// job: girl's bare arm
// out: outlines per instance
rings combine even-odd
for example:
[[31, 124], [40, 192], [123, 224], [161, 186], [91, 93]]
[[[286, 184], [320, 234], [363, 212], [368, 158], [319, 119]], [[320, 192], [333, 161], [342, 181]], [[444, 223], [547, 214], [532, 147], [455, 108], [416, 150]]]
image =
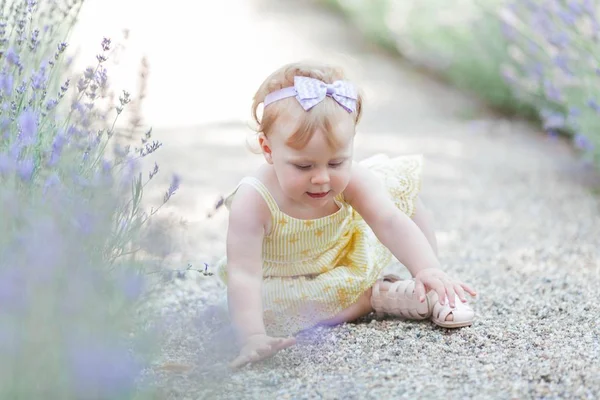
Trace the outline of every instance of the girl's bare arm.
[[228, 303], [230, 316], [238, 335], [238, 339], [242, 344], [250, 336], [258, 334], [266, 334], [263, 319], [262, 294], [262, 244], [266, 229], [270, 220], [270, 212], [264, 200], [256, 190], [246, 185], [242, 185], [238, 190], [231, 205], [226, 246], [227, 246]]

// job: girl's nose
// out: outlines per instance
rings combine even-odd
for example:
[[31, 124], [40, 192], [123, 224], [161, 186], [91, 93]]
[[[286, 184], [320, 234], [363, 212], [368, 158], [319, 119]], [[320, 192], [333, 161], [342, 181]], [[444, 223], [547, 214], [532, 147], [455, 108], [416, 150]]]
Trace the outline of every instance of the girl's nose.
[[329, 183], [330, 179], [329, 180], [329, 175], [327, 171], [327, 169], [318, 169], [320, 170], [316, 170], [316, 172], [313, 176], [311, 180], [311, 183], [317, 185], [321, 185]]

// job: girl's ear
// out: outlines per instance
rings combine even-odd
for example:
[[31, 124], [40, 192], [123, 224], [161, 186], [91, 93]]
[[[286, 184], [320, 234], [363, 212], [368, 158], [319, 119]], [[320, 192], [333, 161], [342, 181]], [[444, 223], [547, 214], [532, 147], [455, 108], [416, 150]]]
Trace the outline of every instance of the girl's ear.
[[259, 145], [267, 163], [272, 164], [273, 164], [271, 147], [268, 138], [263, 134], [265, 133], [260, 133], [258, 137]]

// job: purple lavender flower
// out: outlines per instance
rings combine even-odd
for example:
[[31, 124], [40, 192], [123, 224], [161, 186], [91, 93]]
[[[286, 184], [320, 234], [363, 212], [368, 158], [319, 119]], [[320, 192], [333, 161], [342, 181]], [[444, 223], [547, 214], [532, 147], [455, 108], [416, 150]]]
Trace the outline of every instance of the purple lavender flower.
[[593, 109], [595, 111], [599, 113], [600, 113], [600, 106], [596, 101], [595, 99], [589, 99], [587, 103], [589, 107]]
[[77, 88], [79, 92], [83, 92], [87, 87], [87, 81], [81, 78], [78, 82], [77, 84]]
[[171, 183], [164, 197], [164, 202], [168, 201], [172, 196], [179, 188], [180, 184], [180, 180], [179, 176], [175, 174], [172, 179]]
[[153, 170], [149, 172], [149, 180], [153, 178], [159, 171], [159, 167], [157, 163], [155, 162], [154, 168]]
[[42, 65], [38, 71], [34, 74], [32, 75], [31, 80], [31, 85], [32, 89], [36, 90], [44, 90], [47, 77], [46, 79], [46, 66]]
[[12, 75], [10, 74], [4, 74], [4, 73], [0, 75], [0, 88], [3, 92], [5, 95], [10, 96], [12, 93], [14, 85], [14, 79]]
[[102, 41], [101, 46], [104, 52], [105, 51], [110, 51], [111, 39], [105, 37]]
[[565, 119], [562, 115], [554, 113], [552, 113], [544, 118], [544, 122], [543, 123], [544, 129], [558, 129], [564, 127], [565, 123]]
[[557, 139], [559, 136], [558, 131], [555, 129], [547, 129], [546, 131], [550, 139]]
[[567, 74], [572, 75], [572, 71], [569, 69], [568, 64], [568, 57], [564, 54], [559, 54], [555, 56], [554, 61], [555, 65], [559, 67], [561, 70]]
[[572, 107], [569, 108], [569, 116], [572, 117], [577, 117], [581, 115], [581, 110], [577, 107], [572, 106]]
[[106, 68], [100, 67], [99, 67], [94, 78], [97, 84], [101, 87], [105, 87], [108, 79], [107, 72]]
[[50, 111], [54, 109], [57, 106], [58, 102], [56, 99], [49, 99], [51, 100], [47, 100], [45, 104], [46, 111]]
[[33, 159], [29, 158], [28, 158], [19, 162], [17, 166], [17, 173], [20, 178], [24, 181], [26, 182], [30, 181], [33, 175], [33, 172], [35, 167]]
[[89, 338], [85, 340], [69, 340], [68, 358], [75, 391], [78, 399], [119, 398], [130, 393], [134, 388], [135, 380], [141, 371], [141, 366], [129, 352], [127, 348], [123, 348], [116, 343], [111, 343], [104, 339], [100, 341]]
[[561, 102], [562, 100], [562, 96], [560, 90], [555, 86], [549, 80], [545, 80], [544, 85], [545, 93], [548, 99], [553, 101], [556, 102]]
[[20, 59], [18, 55], [14, 50], [12, 47], [7, 51], [6, 56], [7, 62], [11, 65], [16, 66], [20, 65]]
[[36, 142], [37, 138], [37, 133], [38, 127], [37, 116], [35, 112], [30, 110], [25, 110], [20, 116], [18, 121], [21, 131], [21, 140], [24, 145], [30, 145]]
[[577, 148], [586, 151], [590, 151], [594, 149], [594, 145], [588, 137], [580, 133], [577, 133], [574, 138], [574, 143]]
[[563, 49], [568, 47], [570, 43], [570, 39], [564, 31], [559, 31], [561, 32], [552, 33], [548, 35], [548, 42], [553, 45], [559, 48]]
[[106, 174], [110, 173], [111, 169], [111, 164], [108, 160], [104, 159], [102, 161], [102, 172]]
[[576, 15], [580, 15], [583, 13], [583, 9], [582, 4], [580, 4], [578, 0], [569, 0], [567, 3], [567, 5], [570, 11]]
[[574, 14], [568, 11], [564, 10], [559, 10], [557, 13], [561, 20], [566, 24], [570, 26], [574, 26], [577, 18]]
[[94, 76], [95, 71], [94, 68], [90, 67], [87, 67], [84, 72], [84, 78], [87, 80], [91, 80]]

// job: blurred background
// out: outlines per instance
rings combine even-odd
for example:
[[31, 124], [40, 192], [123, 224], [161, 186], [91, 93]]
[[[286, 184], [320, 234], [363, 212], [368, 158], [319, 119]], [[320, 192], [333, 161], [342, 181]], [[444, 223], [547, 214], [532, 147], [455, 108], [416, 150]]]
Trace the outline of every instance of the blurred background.
[[[140, 61], [146, 62], [145, 96], [141, 110], [142, 126], [151, 126], [166, 146], [159, 156], [163, 170], [179, 171], [184, 181], [181, 195], [169, 205], [180, 210], [191, 222], [214, 228], [204, 217], [219, 197], [237, 183], [241, 172], [259, 164], [262, 160], [246, 151], [245, 142], [251, 138], [249, 107], [255, 90], [269, 72], [285, 63], [303, 59], [317, 59], [342, 64], [367, 93], [365, 120], [360, 128], [372, 138], [358, 148], [366, 155], [373, 151], [374, 135], [391, 135], [398, 143], [397, 152], [459, 151], [460, 144], [441, 132], [468, 129], [489, 117], [532, 122], [526, 130], [567, 141], [581, 163], [572, 168], [595, 169], [599, 162], [598, 112], [598, 51], [594, 47], [600, 32], [594, 3], [587, 0], [522, 1], [492, 0], [363, 1], [357, 0], [290, 1], [242, 0], [197, 3], [175, 0], [165, 4], [138, 1], [88, 0], [80, 13], [80, 20], [70, 35], [70, 50], [76, 53], [80, 69], [95, 57], [93, 44], [106, 35], [124, 46], [110, 71], [112, 86], [129, 90], [134, 98], [140, 91]], [[420, 138], [418, 145], [410, 147], [411, 139]], [[431, 138], [418, 132], [432, 132]]]

